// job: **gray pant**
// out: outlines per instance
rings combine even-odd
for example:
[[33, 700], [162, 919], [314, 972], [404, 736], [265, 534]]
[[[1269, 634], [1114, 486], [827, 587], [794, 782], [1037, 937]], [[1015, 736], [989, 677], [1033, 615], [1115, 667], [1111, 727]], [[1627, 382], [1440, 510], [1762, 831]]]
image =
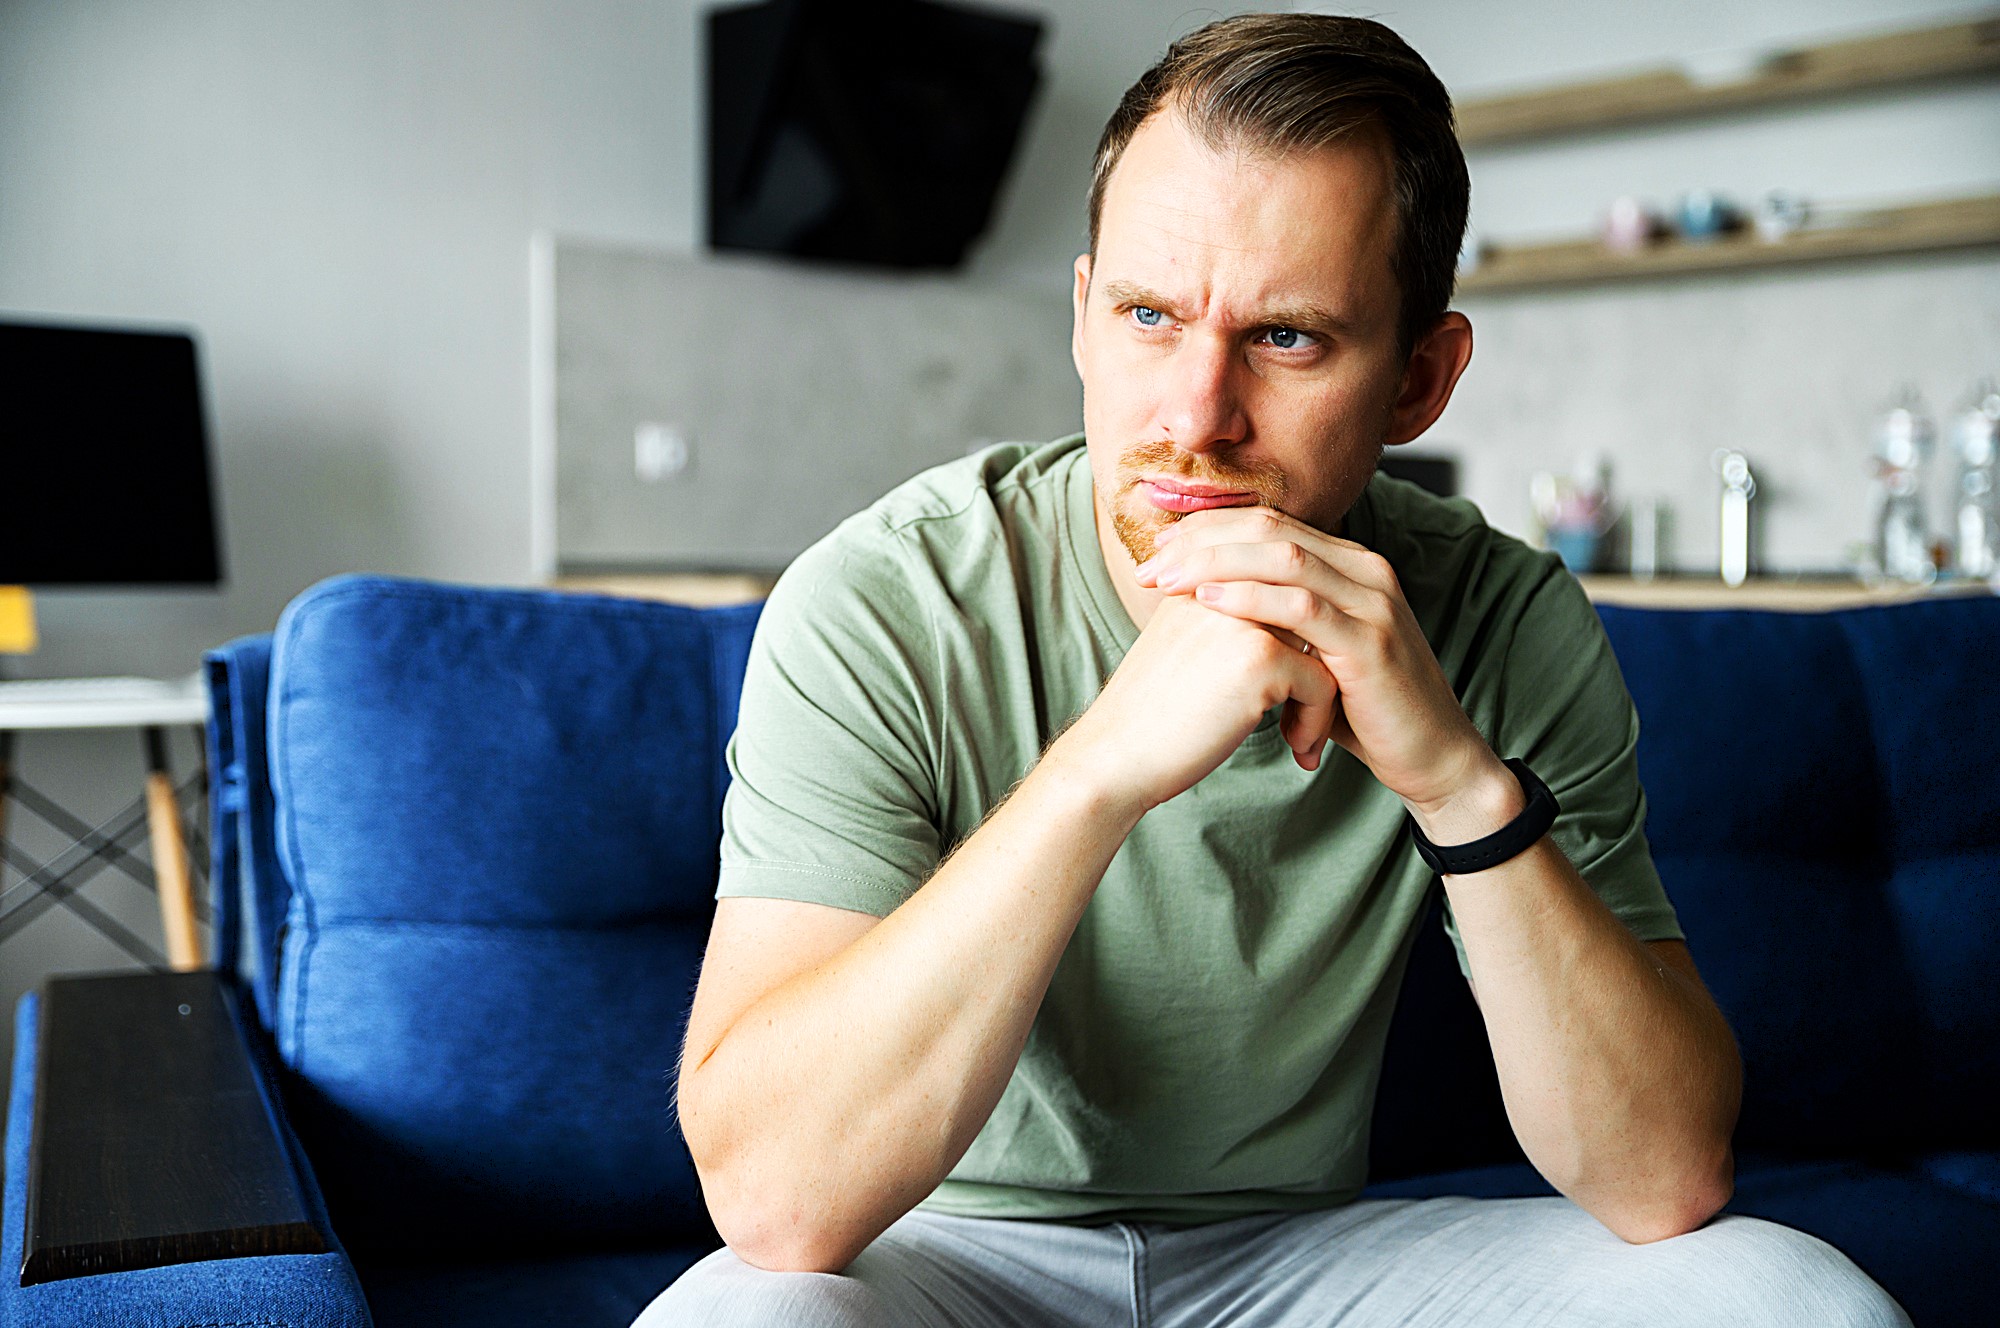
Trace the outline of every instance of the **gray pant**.
[[1838, 1250], [1814, 1237], [1771, 1222], [1727, 1215], [1681, 1237], [1630, 1246], [1565, 1198], [1361, 1200], [1345, 1207], [1301, 1214], [1262, 1215], [1184, 1230], [1140, 1222], [1087, 1227], [911, 1213], [879, 1237], [841, 1275], [756, 1270], [723, 1249], [700, 1261], [649, 1306], [632, 1328], [764, 1327], [805, 1328], [1210, 1328], [1408, 1328], [1415, 1325], [1591, 1325], [1796, 1325], [1807, 1328], [1910, 1324], [1900, 1307]]

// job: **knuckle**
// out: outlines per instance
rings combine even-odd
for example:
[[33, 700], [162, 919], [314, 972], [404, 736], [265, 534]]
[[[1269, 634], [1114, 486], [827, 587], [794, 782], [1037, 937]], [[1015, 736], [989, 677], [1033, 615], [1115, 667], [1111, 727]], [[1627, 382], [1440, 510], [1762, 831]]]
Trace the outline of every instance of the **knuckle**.
[[1250, 657], [1253, 664], [1261, 670], [1278, 663], [1291, 653], [1291, 649], [1269, 632], [1259, 628], [1254, 630], [1254, 634], [1249, 644]]

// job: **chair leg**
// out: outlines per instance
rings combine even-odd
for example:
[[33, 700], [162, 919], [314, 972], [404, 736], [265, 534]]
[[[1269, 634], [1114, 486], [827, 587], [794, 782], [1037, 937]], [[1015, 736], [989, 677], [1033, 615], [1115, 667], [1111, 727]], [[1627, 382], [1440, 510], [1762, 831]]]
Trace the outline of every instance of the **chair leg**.
[[145, 731], [148, 759], [146, 797], [153, 862], [170, 967], [176, 970], [193, 970], [204, 966], [196, 923], [183, 832], [168, 763], [163, 729], [149, 726]]

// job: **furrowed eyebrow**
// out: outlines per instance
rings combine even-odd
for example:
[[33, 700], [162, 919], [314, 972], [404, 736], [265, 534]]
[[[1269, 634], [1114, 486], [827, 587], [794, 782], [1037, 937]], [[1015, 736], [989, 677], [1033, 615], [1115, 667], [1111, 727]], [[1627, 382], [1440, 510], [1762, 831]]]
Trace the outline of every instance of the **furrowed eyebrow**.
[[1351, 336], [1355, 330], [1354, 322], [1329, 310], [1313, 305], [1296, 305], [1272, 310], [1260, 320], [1259, 325], [1265, 327], [1280, 327], [1327, 336]]
[[[1356, 329], [1352, 320], [1321, 306], [1310, 304], [1294, 304], [1271, 309], [1257, 320], [1256, 326], [1263, 328], [1280, 327], [1326, 336], [1352, 336]], [[1115, 306], [1142, 306], [1170, 314], [1174, 312], [1173, 302], [1163, 295], [1129, 281], [1113, 280], [1105, 283], [1102, 289], [1105, 296]]]
[[1131, 282], [1120, 280], [1106, 282], [1102, 289], [1107, 299], [1115, 306], [1141, 306], [1169, 313], [1173, 311], [1173, 303], [1162, 295]]

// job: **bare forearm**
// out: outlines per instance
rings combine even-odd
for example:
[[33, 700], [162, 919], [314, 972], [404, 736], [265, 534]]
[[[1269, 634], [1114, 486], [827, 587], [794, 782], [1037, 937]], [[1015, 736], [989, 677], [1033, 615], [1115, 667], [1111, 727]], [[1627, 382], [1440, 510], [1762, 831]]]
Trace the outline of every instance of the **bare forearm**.
[[1741, 1066], [1734, 1039], [1722, 1016], [1696, 981], [1666, 966], [1607, 909], [1550, 840], [1545, 840], [1509, 864], [1445, 882], [1489, 1034], [1510, 1119], [1529, 1158], [1556, 1187], [1622, 1237], [1636, 1243], [1677, 1235], [1702, 1223], [1728, 1199], [1732, 1168], [1729, 1146], [1740, 1102]]
[[705, 1057], [684, 1067], [679, 1098], [683, 1125], [719, 1225], [739, 1254], [768, 1266], [837, 1270], [933, 1189], [961, 1157], [998, 1102], [1065, 946], [1112, 856], [1137, 820], [1138, 810], [1114, 803], [1062, 763], [1058, 747], [909, 900], [829, 962], [775, 989], [745, 1011]]

